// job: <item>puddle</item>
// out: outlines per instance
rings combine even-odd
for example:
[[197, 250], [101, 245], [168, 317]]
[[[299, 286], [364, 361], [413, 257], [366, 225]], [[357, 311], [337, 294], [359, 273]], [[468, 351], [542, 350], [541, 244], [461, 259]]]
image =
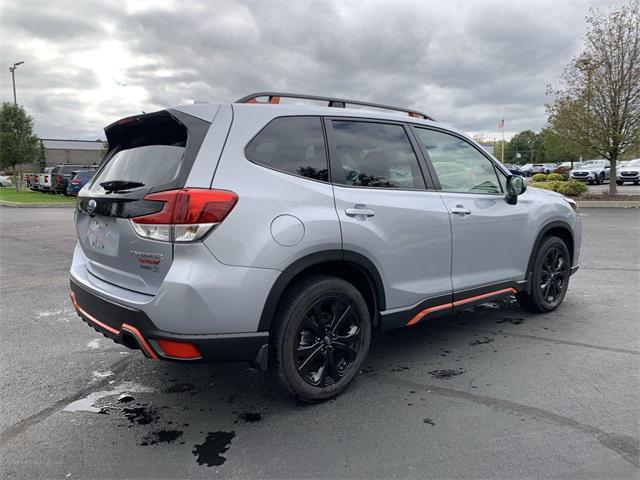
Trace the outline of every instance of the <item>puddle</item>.
[[142, 446], [149, 446], [156, 445], [160, 443], [165, 443], [170, 444], [174, 442], [183, 435], [183, 431], [173, 430], [158, 430], [160, 431], [151, 432], [149, 435], [145, 436], [140, 444]]
[[510, 316], [497, 321], [496, 323], [500, 324], [501, 323], [506, 323], [506, 322], [510, 323], [514, 325], [519, 325], [523, 323], [524, 322], [524, 318], [518, 318]]
[[177, 383], [175, 384], [170, 386], [165, 389], [164, 390], [165, 393], [178, 393], [187, 392], [192, 390], [195, 388], [194, 385], [186, 383]]
[[83, 398], [70, 403], [64, 407], [63, 411], [72, 412], [78, 412], [83, 411], [95, 413], [106, 413], [102, 407], [96, 407], [95, 404], [100, 400], [110, 396], [121, 395], [126, 392], [140, 393], [149, 392], [153, 392], [153, 389], [131, 382], [125, 382], [115, 387], [111, 390], [93, 392]]
[[461, 369], [446, 369], [429, 371], [428, 373], [433, 377], [439, 379], [447, 379], [466, 373], [465, 369], [459, 368]]
[[210, 432], [203, 443], [195, 445], [192, 452], [196, 457], [198, 465], [217, 466], [221, 465], [226, 461], [226, 457], [222, 456], [223, 453], [227, 452], [231, 445], [231, 441], [236, 436], [234, 431], [229, 432], [219, 431], [217, 432]]
[[152, 423], [159, 419], [159, 417], [156, 412], [155, 409], [151, 408], [147, 405], [140, 404], [130, 407], [124, 407], [122, 410], [123, 415], [128, 419], [130, 423], [134, 424], [143, 425], [147, 425]]
[[239, 415], [239, 418], [249, 423], [258, 422], [262, 420], [262, 417], [260, 413], [256, 412], [244, 412]]
[[474, 346], [479, 345], [486, 344], [490, 343], [494, 341], [494, 338], [486, 337], [482, 338], [484, 339], [478, 339], [468, 344], [471, 346]]

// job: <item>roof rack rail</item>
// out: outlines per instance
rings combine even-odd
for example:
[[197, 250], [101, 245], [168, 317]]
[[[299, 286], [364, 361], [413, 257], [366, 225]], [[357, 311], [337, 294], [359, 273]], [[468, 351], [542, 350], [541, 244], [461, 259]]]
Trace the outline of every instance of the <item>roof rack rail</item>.
[[[248, 95], [239, 99], [234, 103], [260, 103], [279, 104], [281, 98], [289, 98], [320, 101], [324, 101], [328, 102], [328, 107], [345, 108], [349, 104], [369, 107], [406, 113], [411, 117], [420, 118], [427, 120], [435, 121], [432, 117], [424, 113], [415, 110], [381, 104], [352, 100], [338, 98], [300, 94], [273, 92], [256, 92]], [[268, 97], [267, 102], [257, 100], [263, 97]]]

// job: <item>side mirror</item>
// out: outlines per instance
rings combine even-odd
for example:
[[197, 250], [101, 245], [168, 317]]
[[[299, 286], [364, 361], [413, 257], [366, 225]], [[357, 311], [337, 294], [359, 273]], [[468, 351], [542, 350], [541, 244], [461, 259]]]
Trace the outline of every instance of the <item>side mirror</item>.
[[516, 175], [512, 175], [507, 178], [507, 186], [506, 184], [507, 192], [506, 199], [508, 204], [517, 204], [517, 197], [522, 194], [526, 191], [526, 184], [524, 178]]

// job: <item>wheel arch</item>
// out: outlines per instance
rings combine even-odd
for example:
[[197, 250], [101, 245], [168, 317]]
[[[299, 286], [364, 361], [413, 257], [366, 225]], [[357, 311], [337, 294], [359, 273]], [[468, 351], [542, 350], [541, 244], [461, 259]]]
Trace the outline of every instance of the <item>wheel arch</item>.
[[544, 237], [550, 235], [554, 235], [562, 239], [566, 244], [570, 254], [571, 262], [572, 267], [575, 263], [575, 246], [572, 227], [567, 222], [561, 221], [553, 221], [543, 226], [539, 232], [533, 245], [530, 255], [527, 267], [527, 280], [533, 268], [534, 257]]
[[364, 297], [374, 322], [378, 320], [378, 312], [386, 309], [386, 303], [383, 282], [376, 266], [365, 256], [356, 252], [340, 250], [326, 250], [307, 255], [295, 261], [280, 273], [268, 295], [263, 308], [258, 327], [258, 331], [270, 331], [273, 322], [285, 294], [290, 288], [301, 280], [316, 275], [329, 275], [341, 278], [353, 284]]

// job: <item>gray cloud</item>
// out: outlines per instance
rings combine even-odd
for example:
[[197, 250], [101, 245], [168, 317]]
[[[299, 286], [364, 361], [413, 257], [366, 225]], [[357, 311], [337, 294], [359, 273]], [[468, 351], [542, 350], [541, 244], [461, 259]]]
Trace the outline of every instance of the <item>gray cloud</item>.
[[[105, 124], [141, 109], [148, 111], [191, 100], [231, 101], [252, 91], [276, 90], [340, 96], [414, 107], [431, 113], [434, 117], [467, 131], [495, 134], [498, 121], [504, 116], [508, 133], [530, 128], [539, 130], [545, 123], [544, 109], [546, 85], [555, 82], [563, 67], [579, 52], [585, 27], [584, 17], [590, 6], [602, 6], [599, 1], [511, 2], [496, 2], [296, 2], [244, 2], [182, 3], [157, 7], [153, 4], [89, 3], [3, 4], [0, 20], [4, 39], [0, 52], [8, 65], [17, 58], [28, 63], [19, 72], [19, 98], [35, 118], [39, 133], [96, 139]], [[127, 64], [105, 79], [111, 59], [95, 57], [69, 64], [67, 58], [115, 42], [123, 49]], [[6, 79], [0, 81], [0, 95], [8, 101], [11, 88]], [[132, 91], [142, 103], [131, 104], [121, 101]], [[55, 52], [43, 56], [39, 49], [55, 46]]]

